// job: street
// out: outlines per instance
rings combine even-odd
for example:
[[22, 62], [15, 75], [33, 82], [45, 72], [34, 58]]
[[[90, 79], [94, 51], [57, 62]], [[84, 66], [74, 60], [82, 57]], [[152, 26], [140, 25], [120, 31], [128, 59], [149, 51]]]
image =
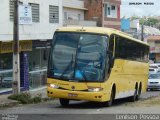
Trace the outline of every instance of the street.
[[[17, 120], [83, 120], [111, 120], [115, 120], [125, 118], [129, 119], [130, 118], [138, 120], [155, 118], [153, 119], [156, 120], [160, 118], [160, 116], [152, 116], [152, 114], [160, 114], [160, 105], [158, 101], [157, 105], [152, 103], [152, 99], [154, 99], [158, 98], [159, 102], [160, 91], [149, 91], [146, 93], [141, 95], [141, 97], [139, 101], [133, 102], [129, 102], [127, 98], [123, 99], [116, 100], [112, 107], [103, 107], [102, 104], [93, 102], [79, 101], [71, 101], [69, 106], [67, 107], [62, 107], [59, 102], [58, 100], [53, 100], [37, 104], [19, 105], [14, 107], [6, 108], [1, 108], [0, 111], [1, 114], [0, 117], [3, 120], [8, 120], [12, 119]], [[146, 102], [149, 101], [149, 104]]]
[[54, 100], [38, 104], [20, 105], [10, 108], [4, 108], [0, 110], [0, 113], [9, 114], [122, 114], [133, 113], [138, 114], [142, 113], [144, 114], [151, 113], [156, 114], [160, 113], [159, 108], [160, 110], [160, 104], [159, 106], [155, 105], [156, 106], [151, 105], [147, 105], [143, 104], [142, 103], [147, 100], [160, 95], [160, 92], [158, 91], [149, 91], [146, 93], [141, 95], [141, 97], [139, 101], [133, 103], [128, 101], [128, 99], [124, 99], [116, 100], [112, 107], [103, 107], [102, 104], [93, 102], [79, 101], [71, 101], [69, 106], [67, 107], [61, 107], [58, 100]]

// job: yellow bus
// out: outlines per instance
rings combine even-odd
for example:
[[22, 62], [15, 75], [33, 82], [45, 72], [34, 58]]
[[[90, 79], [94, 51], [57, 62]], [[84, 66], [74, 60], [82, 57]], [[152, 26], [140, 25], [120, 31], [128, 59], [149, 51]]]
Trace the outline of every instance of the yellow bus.
[[58, 29], [57, 29], [54, 35], [48, 63], [47, 80], [47, 93], [48, 97], [59, 98], [60, 104], [63, 106], [69, 105], [69, 100], [81, 100], [101, 102], [105, 105], [111, 106], [114, 100], [117, 99], [127, 97], [133, 101], [138, 100], [141, 93], [146, 91], [148, 76], [149, 66], [148, 61], [149, 45], [122, 32], [114, 29], [109, 28], [95, 27], [63, 27]]

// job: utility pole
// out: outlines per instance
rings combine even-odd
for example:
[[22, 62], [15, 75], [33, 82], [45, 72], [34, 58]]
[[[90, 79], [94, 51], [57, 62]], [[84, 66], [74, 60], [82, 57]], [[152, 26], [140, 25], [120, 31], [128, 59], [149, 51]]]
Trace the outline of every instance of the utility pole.
[[14, 25], [13, 30], [14, 28], [13, 41], [13, 81], [12, 86], [13, 90], [13, 94], [19, 94], [20, 92], [20, 68], [19, 53], [19, 0], [13, 0], [14, 4]]
[[104, 27], [104, 23], [105, 13], [105, 7], [104, 0], [102, 0], [102, 27]]
[[144, 41], [144, 25], [142, 23], [141, 28], [141, 41]]

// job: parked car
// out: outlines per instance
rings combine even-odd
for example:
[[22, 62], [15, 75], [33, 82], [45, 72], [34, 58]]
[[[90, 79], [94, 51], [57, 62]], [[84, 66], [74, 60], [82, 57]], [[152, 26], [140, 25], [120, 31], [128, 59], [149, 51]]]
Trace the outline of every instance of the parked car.
[[149, 73], [157, 73], [158, 71], [158, 69], [150, 68], [149, 69]]
[[154, 63], [154, 65], [157, 65], [160, 69], [160, 63]]
[[149, 67], [154, 69], [158, 71], [159, 73], [160, 71], [160, 67], [156, 64], [150, 64]]
[[151, 89], [150, 90], [156, 89], [160, 89], [160, 73], [150, 73], [149, 76], [147, 90]]

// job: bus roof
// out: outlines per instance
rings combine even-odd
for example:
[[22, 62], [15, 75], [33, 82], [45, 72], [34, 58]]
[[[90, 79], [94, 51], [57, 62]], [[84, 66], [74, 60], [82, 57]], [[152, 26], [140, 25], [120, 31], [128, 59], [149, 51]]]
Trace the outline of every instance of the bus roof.
[[112, 28], [97, 27], [86, 27], [78, 26], [75, 26], [71, 27], [61, 27], [56, 30], [56, 31], [67, 32], [80, 32], [93, 33], [97, 33], [106, 34], [110, 36], [111, 34], [115, 34], [125, 38], [127, 38], [136, 42], [149, 46], [148, 44], [132, 37], [132, 36], [128, 34]]

